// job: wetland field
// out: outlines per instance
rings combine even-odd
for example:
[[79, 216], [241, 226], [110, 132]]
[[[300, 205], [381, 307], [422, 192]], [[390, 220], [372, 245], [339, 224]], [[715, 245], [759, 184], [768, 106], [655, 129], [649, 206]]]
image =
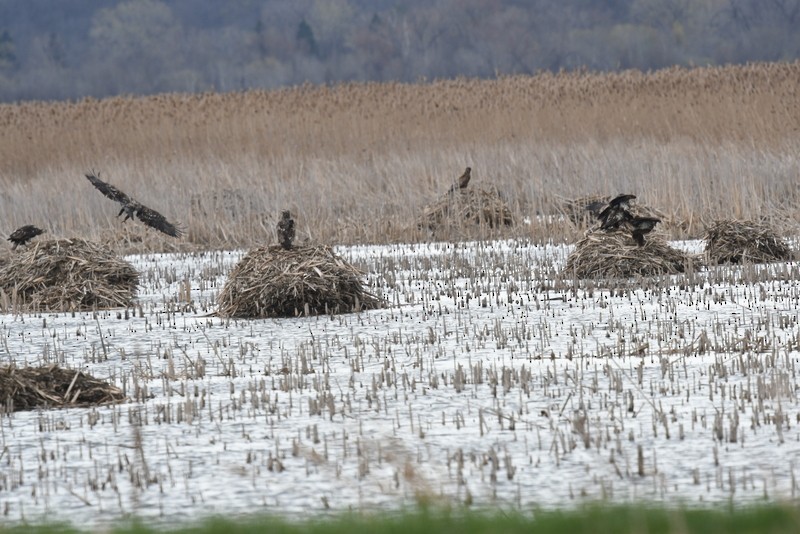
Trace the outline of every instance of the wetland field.
[[[26, 311], [0, 297], [0, 358], [4, 365], [58, 365], [100, 377], [122, 390], [127, 401], [110, 405], [10, 412], [0, 415], [0, 519], [7, 524], [62, 522], [97, 531], [130, 517], [165, 526], [192, 524], [211, 516], [238, 518], [264, 514], [299, 519], [434, 507], [525, 514], [599, 504], [697, 508], [798, 503], [800, 467], [800, 269], [796, 261], [710, 266], [699, 260], [683, 273], [623, 279], [577, 279], [564, 265], [587, 228], [569, 221], [558, 209], [566, 199], [630, 192], [663, 218], [653, 235], [700, 259], [709, 223], [722, 218], [762, 220], [773, 224], [796, 252], [799, 246], [800, 63], [616, 73], [561, 73], [483, 81], [462, 79], [415, 84], [360, 84], [255, 92], [0, 105], [0, 209], [6, 234], [25, 223], [48, 230], [39, 240], [74, 236], [97, 241], [131, 262], [139, 274], [138, 296], [129, 307], [70, 312]], [[275, 225], [281, 209], [291, 209], [297, 222], [297, 242], [328, 244], [363, 273], [364, 288], [386, 300], [383, 309], [338, 315], [250, 320], [217, 317], [217, 298], [236, 263], [253, 247], [276, 242]], [[443, 193], [469, 165], [474, 186], [491, 186], [508, 204], [515, 223], [507, 227], [453, 225], [435, 235], [415, 223], [424, 207]], [[177, 240], [114, 217], [119, 209], [92, 189], [83, 176], [92, 170], [181, 225], [186, 235]]]

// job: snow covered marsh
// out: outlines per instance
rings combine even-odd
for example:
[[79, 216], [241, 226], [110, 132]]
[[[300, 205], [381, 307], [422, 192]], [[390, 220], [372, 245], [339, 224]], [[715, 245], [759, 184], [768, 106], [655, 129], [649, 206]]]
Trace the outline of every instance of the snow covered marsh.
[[[222, 320], [213, 316], [215, 298], [242, 252], [130, 256], [143, 278], [136, 308], [71, 314], [2, 315], [0, 324], [2, 359], [19, 365], [57, 363], [105, 378], [124, 390], [130, 401], [115, 406], [13, 413], [0, 416], [0, 510], [6, 521], [65, 520], [78, 525], [102, 525], [132, 515], [159, 522], [195, 520], [213, 514], [236, 515], [262, 513], [302, 516], [348, 510], [396, 509], [424, 502], [520, 509], [567, 507], [589, 500], [693, 504], [797, 499], [800, 450], [798, 387], [800, 273], [794, 263], [704, 269], [676, 276], [602, 283], [573, 280], [560, 273], [571, 248], [502, 242], [344, 247], [337, 251], [365, 271], [368, 289], [385, 297], [388, 308], [359, 314], [273, 320]], [[675, 244], [696, 252], [699, 242]]]

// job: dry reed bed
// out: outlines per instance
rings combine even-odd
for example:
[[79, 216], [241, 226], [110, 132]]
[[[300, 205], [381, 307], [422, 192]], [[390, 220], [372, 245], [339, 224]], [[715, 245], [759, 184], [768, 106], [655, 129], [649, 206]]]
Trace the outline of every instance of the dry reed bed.
[[691, 256], [684, 252], [673, 248], [665, 241], [657, 236], [649, 236], [644, 246], [637, 246], [628, 233], [620, 232], [607, 233], [599, 231], [587, 233], [577, 244], [567, 260], [564, 271], [566, 277], [617, 279], [665, 275], [682, 273], [689, 269], [694, 262]]
[[[79, 183], [85, 170], [94, 167], [131, 195], [156, 206], [189, 226], [187, 241], [197, 247], [251, 246], [270, 234], [278, 211], [287, 208], [306, 217], [307, 230], [317, 241], [341, 243], [419, 240], [420, 235], [407, 224], [449, 179], [442, 178], [467, 165], [492, 177], [516, 219], [558, 213], [558, 196], [613, 195], [621, 191], [636, 193], [649, 204], [664, 207], [674, 224], [673, 237], [702, 235], [701, 221], [731, 213], [738, 218], [781, 208], [796, 220], [800, 196], [795, 183], [798, 137], [794, 129], [800, 118], [795, 89], [800, 85], [800, 63], [772, 64], [605, 74], [578, 72], [483, 80], [460, 79], [422, 84], [353, 84], [225, 94], [171, 95], [58, 103], [26, 103], [0, 106], [0, 208], [12, 224], [47, 220], [51, 231], [90, 236], [115, 222], [95, 197], [66, 184]], [[561, 240], [575, 239], [574, 229], [549, 226], [534, 218], [530, 227], [510, 229], [504, 235]], [[222, 189], [233, 192], [228, 200], [217, 196]]]
[[217, 314], [223, 317], [250, 318], [287, 317], [345, 313], [380, 308], [383, 301], [363, 288], [361, 278], [364, 274], [348, 263], [327, 246], [300, 246], [287, 250], [277, 246], [262, 246], [249, 251], [231, 272], [219, 296]]
[[788, 243], [771, 223], [760, 221], [749, 221], [721, 220], [715, 222], [709, 227], [705, 237], [706, 241], [705, 253], [709, 264], [741, 263], [759, 263], [791, 261], [795, 256]]
[[2, 293], [2, 307], [4, 311], [38, 310], [61, 311], [97, 309], [129, 306], [135, 296], [140, 276], [130, 263], [116, 255], [106, 246], [79, 238], [65, 239], [34, 241], [24, 250], [11, 256], [6, 264], [0, 266], [0, 289]]
[[489, 189], [478, 186], [462, 190], [458, 189], [444, 194], [433, 203], [425, 207], [417, 223], [418, 228], [427, 230], [440, 239], [443, 233], [449, 237], [455, 235], [463, 239], [473, 234], [475, 229], [479, 230], [496, 229], [513, 226], [514, 219], [510, 209], [500, 193], [495, 189]]
[[121, 390], [115, 386], [82, 372], [63, 368], [55, 364], [36, 367], [17, 367], [13, 365], [0, 366], [0, 399], [5, 413], [51, 407], [67, 407], [90, 406], [119, 402], [125, 399]]

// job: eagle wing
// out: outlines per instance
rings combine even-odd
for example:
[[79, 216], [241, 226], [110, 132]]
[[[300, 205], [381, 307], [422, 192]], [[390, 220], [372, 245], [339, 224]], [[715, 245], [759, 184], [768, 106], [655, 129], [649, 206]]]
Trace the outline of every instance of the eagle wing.
[[182, 236], [182, 231], [173, 224], [168, 221], [162, 214], [141, 204], [137, 207], [136, 214], [139, 220], [145, 224], [168, 235], [176, 238]]
[[131, 201], [130, 197], [112, 185], [103, 181], [93, 174], [87, 174], [86, 177], [104, 196], [117, 202], [124, 206], [130, 203]]

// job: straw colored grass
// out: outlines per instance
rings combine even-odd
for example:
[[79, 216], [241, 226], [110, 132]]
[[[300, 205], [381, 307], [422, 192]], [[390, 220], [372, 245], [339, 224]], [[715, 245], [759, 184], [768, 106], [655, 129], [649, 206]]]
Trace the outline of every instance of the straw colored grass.
[[259, 247], [252, 250], [235, 266], [219, 296], [217, 314], [223, 317], [254, 318], [307, 316], [311, 315], [345, 313], [378, 308], [382, 305], [382, 301], [364, 289], [361, 280], [363, 273], [340, 257], [329, 246], [300, 246], [288, 250], [276, 245]]
[[462, 229], [465, 238], [470, 235], [471, 227], [486, 228], [490, 229], [513, 226], [514, 220], [512, 213], [502, 196], [497, 190], [478, 187], [470, 187], [466, 189], [459, 189], [444, 194], [434, 203], [425, 207], [422, 214], [418, 220], [418, 227], [432, 232], [435, 236], [445, 231], [448, 237]]
[[713, 222], [705, 235], [706, 243], [705, 253], [710, 264], [745, 263], [763, 263], [783, 261], [789, 261], [794, 259], [794, 254], [787, 242], [773, 225], [764, 221], [752, 221], [721, 220]]
[[0, 265], [0, 285], [3, 309], [8, 312], [12, 309], [30, 311], [34, 310], [65, 311], [124, 307], [130, 305], [136, 294], [139, 278], [137, 271], [130, 263], [114, 254], [109, 247], [79, 238], [35, 241], [22, 251], [9, 257], [7, 263]]
[[[583, 72], [504, 77], [494, 80], [459, 79], [413, 84], [350, 84], [222, 94], [173, 94], [134, 98], [0, 105], [0, 209], [9, 228], [35, 223], [52, 234], [92, 238], [117, 225], [115, 205], [92, 190], [83, 175], [92, 168], [133, 197], [188, 228], [181, 242], [196, 249], [256, 246], [272, 236], [279, 211], [289, 209], [316, 243], [406, 242], [429, 238], [414, 224], [426, 205], [451, 184], [453, 170], [472, 166], [475, 181], [491, 176], [491, 187], [503, 192], [514, 221], [532, 220], [506, 229], [508, 234], [540, 241], [573, 241], [579, 237], [574, 226], [548, 227], [546, 216], [559, 214], [558, 199], [627, 192], [638, 195], [642, 204], [661, 207], [671, 237], [702, 237], [706, 221], [725, 217], [746, 219], [777, 211], [800, 222], [800, 188], [797, 184], [800, 112], [796, 93], [800, 83], [800, 63], [763, 63], [753, 65], [602, 74]], [[176, 246], [166, 237], [148, 244], [155, 249]]]
[[71, 407], [96, 405], [122, 401], [125, 397], [120, 389], [101, 380], [79, 371], [65, 369], [54, 364], [48, 366], [19, 368], [14, 365], [0, 366], [0, 399], [4, 413], [48, 407]]
[[622, 232], [607, 233], [600, 231], [588, 232], [576, 245], [573, 251], [568, 257], [564, 272], [566, 276], [578, 278], [623, 278], [655, 276], [685, 272], [694, 262], [691, 256], [684, 252], [673, 248], [659, 236], [648, 236], [644, 246], [638, 247], [628, 233]]

